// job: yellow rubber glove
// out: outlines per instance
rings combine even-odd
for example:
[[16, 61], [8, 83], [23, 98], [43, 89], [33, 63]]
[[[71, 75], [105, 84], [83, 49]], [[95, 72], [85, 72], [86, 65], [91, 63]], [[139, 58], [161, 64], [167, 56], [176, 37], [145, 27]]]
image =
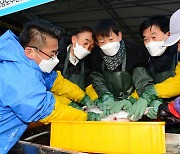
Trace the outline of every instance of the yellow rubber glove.
[[56, 95], [56, 97], [59, 97], [60, 103], [67, 105], [69, 105], [72, 101], [69, 99], [63, 96], [60, 96]]
[[169, 98], [173, 97], [178, 96], [180, 95], [180, 87], [179, 89], [180, 85], [180, 61], [176, 67], [175, 74], [177, 74], [173, 77], [171, 77], [161, 83], [155, 85], [154, 87], [157, 93], [159, 99], [160, 98]]
[[56, 102], [55, 103], [54, 109], [50, 115], [45, 118], [39, 121], [45, 124], [47, 124], [53, 121], [53, 122], [56, 121], [86, 121], [88, 117], [88, 114], [86, 112], [79, 110], [67, 105], [65, 105], [61, 103], [59, 102], [61, 102], [61, 98], [56, 96], [57, 95], [54, 95], [55, 97]]
[[59, 97], [60, 103], [71, 106], [74, 108], [81, 110], [82, 110], [84, 109], [80, 106], [79, 105], [78, 103], [74, 102], [67, 98], [63, 96], [56, 95], [54, 96]]
[[93, 84], [89, 85], [90, 86], [86, 87], [85, 92], [91, 99], [93, 101], [95, 101], [98, 97], [98, 96], [95, 90], [92, 85]]
[[51, 92], [57, 95], [60, 95], [65, 97], [75, 102], [80, 102], [83, 98], [85, 95], [85, 94], [78, 85], [75, 84], [66, 79], [61, 75], [60, 71], [57, 71], [58, 75], [55, 81], [51, 90]]
[[139, 97], [136, 90], [128, 97], [132, 97], [136, 99], [136, 100], [140, 98]]

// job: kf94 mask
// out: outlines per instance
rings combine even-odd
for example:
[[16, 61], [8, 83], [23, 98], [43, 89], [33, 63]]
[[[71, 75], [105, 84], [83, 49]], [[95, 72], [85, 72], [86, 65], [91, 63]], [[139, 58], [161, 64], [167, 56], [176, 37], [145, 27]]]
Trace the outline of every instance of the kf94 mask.
[[58, 64], [59, 61], [56, 55], [55, 57], [48, 59], [50, 60], [42, 59], [42, 60], [39, 64], [40, 69], [44, 72], [46, 73], [50, 73], [57, 64]]
[[105, 54], [109, 56], [114, 56], [118, 51], [120, 47], [120, 42], [118, 41], [116, 42], [111, 42], [104, 45], [100, 47]]
[[164, 42], [165, 41], [152, 41], [150, 42], [145, 45], [148, 51], [151, 56], [161, 56], [165, 51], [167, 47], [165, 47], [163, 46]]
[[89, 51], [82, 46], [80, 45], [76, 42], [76, 47], [73, 47], [74, 51], [74, 55], [79, 59], [82, 59], [89, 54], [90, 54], [90, 51]]
[[50, 60], [47, 60], [40, 57], [42, 56], [39, 55], [34, 51], [42, 60], [39, 64], [39, 66], [42, 71], [42, 72], [46, 73], [50, 73], [57, 64], [58, 64], [59, 60], [56, 55], [55, 57], [48, 59]]

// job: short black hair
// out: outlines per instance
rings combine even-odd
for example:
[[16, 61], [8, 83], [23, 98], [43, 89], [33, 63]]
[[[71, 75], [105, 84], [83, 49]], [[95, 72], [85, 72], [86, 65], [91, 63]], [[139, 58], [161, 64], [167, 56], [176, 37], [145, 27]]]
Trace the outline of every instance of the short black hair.
[[169, 22], [170, 22], [169, 18], [168, 18], [165, 16], [159, 15], [155, 15], [157, 16], [153, 16], [149, 18], [144, 21], [143, 22], [140, 26], [139, 31], [141, 37], [143, 38], [143, 34], [144, 30], [145, 30], [149, 27], [155, 26], [159, 27], [162, 32], [167, 33], [169, 30]]
[[117, 36], [120, 31], [118, 26], [116, 22], [112, 19], [104, 19], [100, 21], [96, 24], [96, 25], [93, 31], [93, 37], [95, 41], [96, 43], [97, 41], [97, 37], [99, 36], [104, 37], [108, 36], [107, 37], [109, 36], [111, 31], [113, 31]]
[[91, 32], [92, 34], [92, 28], [91, 28], [87, 26], [85, 26], [78, 28], [74, 33], [74, 35], [76, 35], [80, 33], [87, 32]]
[[60, 29], [56, 26], [53, 24], [46, 21], [40, 20], [32, 20], [34, 21], [30, 21], [24, 24], [23, 28], [19, 36], [20, 42], [21, 45], [25, 48], [27, 46], [35, 46], [39, 48], [40, 47], [46, 43], [46, 37], [49, 36], [58, 40], [60, 36]]

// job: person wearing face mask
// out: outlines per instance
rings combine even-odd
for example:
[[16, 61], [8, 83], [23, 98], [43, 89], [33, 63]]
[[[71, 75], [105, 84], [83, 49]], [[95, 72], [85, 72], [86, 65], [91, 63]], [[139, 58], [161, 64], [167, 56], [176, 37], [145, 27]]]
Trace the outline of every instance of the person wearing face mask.
[[[84, 26], [76, 30], [76, 31], [72, 37], [66, 37], [64, 36], [60, 38], [59, 43], [59, 51], [58, 58], [60, 61], [55, 68], [56, 70], [60, 70], [62, 73], [63, 77], [78, 85], [82, 90], [86, 92], [87, 96], [86, 96], [89, 100], [89, 96], [94, 102], [94, 100], [98, 101], [97, 97], [98, 97], [91, 85], [92, 82], [89, 75], [92, 69], [91, 62], [89, 56], [89, 54], [93, 51], [94, 45], [94, 41], [92, 37], [92, 29], [89, 27]], [[75, 102], [71, 102], [71, 100], [65, 99], [64, 99], [63, 103], [69, 105], [79, 108], [77, 104]]]
[[[144, 66], [146, 66], [148, 60], [143, 54], [144, 51], [142, 47], [131, 42], [124, 40], [118, 26], [113, 19], [104, 19], [97, 23], [95, 27], [93, 32], [93, 36], [95, 41], [98, 46], [95, 50], [91, 55], [94, 70], [91, 74], [92, 80], [93, 80], [92, 84], [102, 102], [95, 103], [106, 115], [118, 112], [123, 109], [127, 111], [131, 108], [135, 100], [129, 97], [134, 91], [137, 86], [138, 88], [138, 92], [141, 93], [143, 92], [146, 86], [153, 84], [152, 78], [146, 73]], [[134, 86], [136, 83], [136, 87]]]
[[[154, 85], [148, 86], [142, 96], [148, 98], [149, 102], [148, 105], [146, 102], [142, 102], [142, 106], [146, 103], [145, 107], [149, 106], [150, 107], [151, 107], [147, 116], [152, 119], [157, 119], [157, 115], [159, 107], [159, 105], [163, 103], [161, 102], [166, 102], [173, 99], [173, 97], [177, 96], [178, 93], [172, 85], [176, 85], [177, 83], [175, 78], [174, 80], [174, 78], [179, 71], [178, 67], [176, 67], [178, 63], [178, 59], [177, 44], [173, 44], [175, 45], [169, 47], [165, 46], [164, 45], [164, 41], [168, 38], [169, 26], [169, 20], [167, 17], [158, 15], [159, 16], [154, 16], [147, 19], [141, 24], [140, 29], [140, 34], [143, 38], [144, 40], [144, 44], [147, 49], [148, 53], [147, 55], [149, 60], [148, 61], [148, 65], [147, 70], [152, 78], [154, 83]], [[137, 107], [137, 105], [134, 105], [134, 108], [131, 108], [130, 114], [132, 117], [135, 113], [137, 111], [133, 109]], [[160, 100], [157, 99], [160, 98]]]
[[55, 121], [69, 120], [70, 121], [100, 120], [100, 115], [92, 112], [85, 112], [63, 104], [61, 101], [61, 96], [86, 106], [88, 102], [84, 99], [85, 93], [76, 85], [64, 78], [59, 71], [54, 71], [53, 68], [58, 64], [57, 53], [58, 47], [59, 29], [55, 26], [49, 23], [42, 21], [30, 21], [24, 25], [19, 37], [17, 37], [10, 29], [0, 37], [0, 47], [1, 57], [0, 70], [1, 74], [0, 79], [0, 130], [0, 150], [2, 154], [7, 153], [11, 148], [20, 138], [26, 129], [29, 123], [39, 121], [45, 124]]
[[147, 19], [141, 24], [139, 30], [142, 37], [144, 41], [144, 44], [147, 49], [149, 53], [148, 58], [149, 56], [149, 61], [148, 70], [153, 78], [155, 84], [163, 81], [169, 78], [170, 77], [174, 76], [174, 71], [178, 61], [177, 56], [178, 58], [177, 49], [177, 45], [172, 46], [167, 48], [166, 46], [163, 46], [164, 42], [168, 37], [169, 27], [169, 20], [166, 16], [162, 16], [158, 15], [159, 16], [154, 16]]
[[[179, 124], [180, 122], [180, 97], [178, 97], [172, 101], [165, 103], [164, 103], [159, 106], [158, 113], [158, 117], [163, 120], [166, 121], [167, 124]], [[174, 12], [170, 19], [170, 35], [167, 39], [163, 45], [163, 46], [168, 47], [175, 45], [179, 46], [178, 47], [177, 49], [179, 53], [180, 51], [180, 9], [179, 9], [175, 12]], [[164, 92], [168, 97], [173, 96], [179, 96], [180, 94], [179, 85], [180, 87], [180, 63], [178, 63], [178, 64], [176, 67], [176, 73], [174, 77], [172, 77], [161, 83], [168, 92], [167, 93], [164, 89]], [[179, 130], [177, 129], [180, 126], [172, 125], [173, 129], [175, 129], [176, 127], [176, 132]]]

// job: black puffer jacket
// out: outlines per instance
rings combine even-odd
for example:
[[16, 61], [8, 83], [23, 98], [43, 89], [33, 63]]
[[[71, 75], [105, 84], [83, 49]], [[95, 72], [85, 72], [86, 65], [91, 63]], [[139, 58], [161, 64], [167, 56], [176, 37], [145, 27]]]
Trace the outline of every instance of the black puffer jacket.
[[[176, 58], [175, 63], [175, 65], [177, 65], [178, 59], [177, 44], [174, 45], [167, 48], [163, 55], [155, 57], [153, 57], [149, 55], [149, 57], [148, 70], [149, 70], [151, 74], [159, 73], [170, 70], [171, 68], [172, 70], [171, 66], [173, 62], [174, 58]], [[152, 69], [153, 67], [153, 73], [152, 71], [151, 67]]]
[[177, 44], [174, 45], [167, 48], [163, 55], [155, 57], [153, 57], [149, 56], [148, 70], [150, 73], [153, 79], [155, 84], [157, 83], [161, 83], [162, 82], [170, 77], [173, 77], [175, 74], [175, 68], [178, 62], [178, 57]]

